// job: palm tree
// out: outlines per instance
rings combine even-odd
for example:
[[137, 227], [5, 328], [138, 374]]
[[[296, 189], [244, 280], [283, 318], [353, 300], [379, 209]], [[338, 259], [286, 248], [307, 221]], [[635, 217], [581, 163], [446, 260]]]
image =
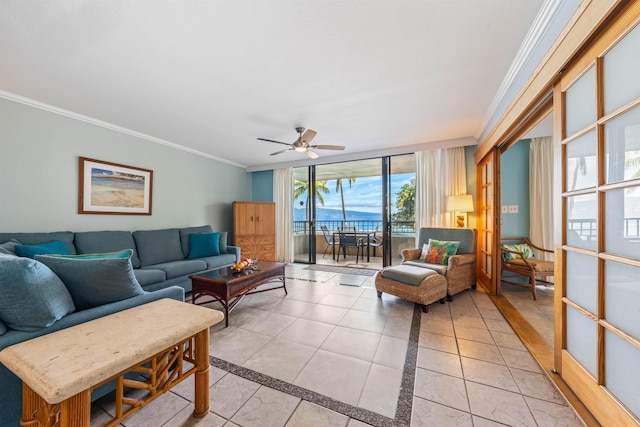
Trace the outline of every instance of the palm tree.
[[349, 185], [350, 188], [354, 182], [355, 182], [356, 178], [338, 178], [336, 181], [336, 192], [340, 191], [341, 198], [341, 202], [343, 218], [343, 228], [346, 223], [347, 220], [344, 200], [343, 185], [342, 181], [345, 179], [348, 181]]
[[[307, 212], [306, 216], [307, 220], [310, 216], [309, 207], [310, 194], [309, 193], [310, 181], [304, 181], [296, 179], [294, 182], [294, 200], [306, 194], [306, 206]], [[324, 207], [324, 199], [322, 193], [326, 194], [331, 191], [327, 188], [327, 180], [316, 180], [315, 183], [315, 197], [318, 202]], [[307, 221], [305, 221], [305, 234], [306, 232]]]

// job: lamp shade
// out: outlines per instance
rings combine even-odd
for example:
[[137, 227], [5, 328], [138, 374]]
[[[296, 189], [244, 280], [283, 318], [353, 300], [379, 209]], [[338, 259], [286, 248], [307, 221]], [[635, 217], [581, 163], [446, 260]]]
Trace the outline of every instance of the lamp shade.
[[446, 209], [449, 212], [472, 212], [474, 209], [473, 203], [473, 199], [471, 195], [455, 195], [451, 196], [448, 196], [447, 200]]

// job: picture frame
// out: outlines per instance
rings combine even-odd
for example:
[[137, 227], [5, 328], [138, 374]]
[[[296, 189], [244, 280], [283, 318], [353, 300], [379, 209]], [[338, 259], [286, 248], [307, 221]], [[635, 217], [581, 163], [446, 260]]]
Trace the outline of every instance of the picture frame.
[[153, 172], [152, 170], [83, 157], [79, 157], [79, 189], [78, 214], [109, 214], [132, 215], [152, 215], [152, 207]]

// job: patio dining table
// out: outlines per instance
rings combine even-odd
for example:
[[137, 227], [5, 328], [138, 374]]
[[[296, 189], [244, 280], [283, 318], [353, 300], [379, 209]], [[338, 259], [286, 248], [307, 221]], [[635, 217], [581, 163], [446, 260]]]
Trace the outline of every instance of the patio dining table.
[[[366, 238], [367, 254], [367, 262], [371, 261], [370, 260], [370, 246], [371, 236], [376, 233], [372, 231], [358, 231], [354, 234], [356, 234], [356, 240], [359, 238]], [[348, 234], [352, 236], [353, 232], [345, 232], [333, 231], [332, 233], [333, 237], [333, 241], [332, 254], [334, 260], [336, 260], [336, 255], [335, 250], [336, 242], [339, 247], [339, 238], [340, 234]], [[339, 261], [339, 256], [340, 254], [339, 249], [337, 258]]]

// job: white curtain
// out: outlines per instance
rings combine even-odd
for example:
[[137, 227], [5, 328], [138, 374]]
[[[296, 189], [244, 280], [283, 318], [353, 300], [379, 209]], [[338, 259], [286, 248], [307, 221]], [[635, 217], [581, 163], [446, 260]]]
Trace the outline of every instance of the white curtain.
[[[529, 178], [530, 204], [530, 240], [536, 245], [548, 249], [553, 249], [553, 240], [554, 234], [553, 223], [553, 142], [552, 137], [532, 138], [530, 145], [530, 174]], [[554, 255], [536, 251], [536, 258], [546, 260], [552, 260]]]
[[293, 186], [294, 182], [293, 177], [293, 168], [274, 169], [273, 190], [274, 198], [276, 206], [276, 260], [282, 262], [292, 262], [294, 258], [293, 233]]
[[448, 195], [455, 195], [466, 194], [466, 171], [464, 147], [431, 150], [416, 152], [416, 227], [455, 227], [454, 213], [446, 211], [446, 203]]

